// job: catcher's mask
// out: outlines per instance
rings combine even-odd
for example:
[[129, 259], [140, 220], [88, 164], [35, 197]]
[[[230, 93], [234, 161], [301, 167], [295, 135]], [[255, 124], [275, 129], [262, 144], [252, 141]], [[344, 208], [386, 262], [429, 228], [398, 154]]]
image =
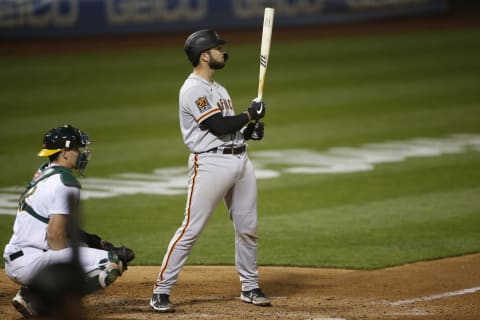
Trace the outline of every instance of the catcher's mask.
[[[227, 41], [220, 38], [219, 34], [215, 30], [209, 29], [203, 29], [195, 32], [190, 35], [185, 42], [184, 46], [184, 50], [189, 60], [194, 67], [198, 65], [199, 61], [200, 54], [205, 51], [227, 43]], [[224, 61], [226, 62], [228, 58], [228, 54], [224, 52]]]
[[91, 143], [87, 134], [80, 130], [69, 125], [63, 125], [65, 126], [50, 129], [44, 136], [43, 144], [43, 148], [37, 155], [41, 157], [49, 157], [63, 150], [78, 149], [79, 153], [76, 164], [76, 168], [81, 175], [86, 167], [91, 157], [91, 153], [87, 146]]

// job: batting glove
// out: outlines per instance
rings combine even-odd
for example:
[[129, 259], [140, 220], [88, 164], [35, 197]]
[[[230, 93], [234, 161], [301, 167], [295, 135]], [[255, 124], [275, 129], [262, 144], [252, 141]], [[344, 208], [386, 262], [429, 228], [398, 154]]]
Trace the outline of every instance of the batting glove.
[[264, 102], [262, 101], [253, 100], [249, 108], [248, 107], [248, 112], [250, 116], [250, 119], [254, 120], [258, 120], [257, 121], [265, 116], [266, 108], [266, 106]]
[[264, 135], [264, 123], [262, 122], [258, 122], [254, 123], [252, 122], [247, 125], [247, 126], [244, 131], [244, 136], [245, 140], [250, 140], [248, 139], [255, 140], [259, 140], [263, 139]]

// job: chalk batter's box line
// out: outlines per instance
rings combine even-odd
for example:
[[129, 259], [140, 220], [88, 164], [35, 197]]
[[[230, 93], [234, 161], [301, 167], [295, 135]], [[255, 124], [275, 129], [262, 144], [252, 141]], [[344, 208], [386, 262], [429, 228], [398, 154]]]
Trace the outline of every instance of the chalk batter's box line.
[[480, 287], [475, 287], [471, 288], [455, 291], [448, 292], [440, 294], [437, 294], [429, 296], [415, 298], [396, 301], [397, 302], [389, 302], [386, 304], [393, 306], [398, 306], [412, 303], [416, 302], [429, 301], [440, 299], [448, 297], [455, 296], [480, 292]]

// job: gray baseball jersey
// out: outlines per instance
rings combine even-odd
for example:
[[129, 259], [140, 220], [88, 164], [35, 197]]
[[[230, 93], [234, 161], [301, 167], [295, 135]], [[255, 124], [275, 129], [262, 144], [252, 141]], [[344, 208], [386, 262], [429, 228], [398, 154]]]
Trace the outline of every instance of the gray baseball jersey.
[[180, 125], [183, 138], [185, 144], [192, 153], [200, 153], [221, 146], [240, 146], [244, 144], [243, 135], [239, 132], [218, 137], [207, 130], [203, 130], [201, 126], [202, 121], [216, 113], [222, 112], [224, 116], [231, 116], [235, 115], [231, 99], [227, 91], [223, 86], [216, 82], [209, 83], [208, 81], [192, 73], [185, 81], [180, 91], [179, 100], [179, 111]]

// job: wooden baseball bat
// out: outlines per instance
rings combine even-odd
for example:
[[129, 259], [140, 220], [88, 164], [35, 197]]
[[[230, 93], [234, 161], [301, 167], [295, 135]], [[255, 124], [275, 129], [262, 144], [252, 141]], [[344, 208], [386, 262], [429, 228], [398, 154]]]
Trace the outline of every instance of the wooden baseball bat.
[[274, 15], [274, 9], [266, 7], [264, 13], [264, 17], [262, 35], [260, 55], [259, 81], [258, 88], [257, 101], [262, 101], [263, 96], [263, 92], [267, 67], [269, 58], [270, 50], [271, 38], [273, 25]]
[[[256, 97], [254, 101], [260, 102], [263, 98], [263, 92], [270, 51], [271, 37], [273, 25], [274, 13], [274, 9], [266, 7], [264, 11], [264, 20], [263, 25], [261, 45], [260, 56], [259, 79], [257, 99]], [[258, 135], [255, 130], [252, 134], [252, 138], [257, 139]], [[256, 130], [260, 124], [258, 119], [255, 124]]]

